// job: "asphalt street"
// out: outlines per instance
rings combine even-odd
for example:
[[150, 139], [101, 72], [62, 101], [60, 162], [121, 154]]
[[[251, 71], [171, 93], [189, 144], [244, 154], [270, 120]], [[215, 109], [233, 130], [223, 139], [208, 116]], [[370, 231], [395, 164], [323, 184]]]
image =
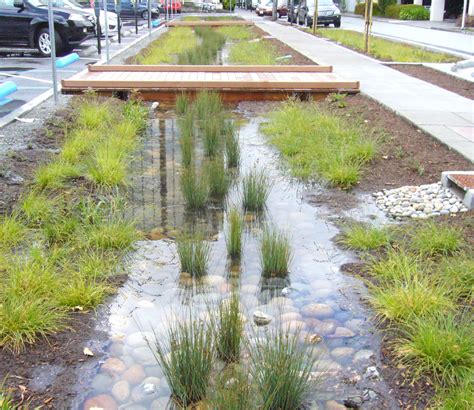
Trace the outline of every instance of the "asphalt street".
[[[17, 86], [19, 90], [9, 96], [12, 101], [0, 106], [0, 122], [6, 116], [27, 103], [52, 89], [52, 70], [50, 58], [43, 58], [31, 50], [11, 49], [1, 48], [0, 53], [0, 84], [6, 81], [13, 81]], [[80, 47], [74, 50], [81, 59], [62, 69], [57, 69], [58, 81], [83, 70], [88, 65], [105, 58], [105, 39], [102, 39], [102, 55], [97, 54], [97, 39], [95, 38], [82, 43]], [[142, 28], [148, 21], [139, 19], [138, 23], [139, 29], [138, 35], [135, 34], [135, 25], [133, 20], [124, 22], [122, 31], [130, 31], [129, 35], [121, 38], [121, 45], [117, 41], [117, 36], [112, 37], [112, 42], [110, 42], [109, 55], [112, 56], [138, 39], [148, 35], [148, 27]]]

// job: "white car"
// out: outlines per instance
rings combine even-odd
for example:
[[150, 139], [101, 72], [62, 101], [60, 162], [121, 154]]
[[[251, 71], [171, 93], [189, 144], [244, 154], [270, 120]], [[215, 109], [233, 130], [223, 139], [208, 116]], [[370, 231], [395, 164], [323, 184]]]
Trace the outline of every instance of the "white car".
[[[53, 6], [79, 10], [86, 12], [92, 15], [96, 20], [95, 14], [95, 10], [92, 8], [85, 7], [79, 3], [75, 0], [54, 0]], [[107, 16], [108, 28], [109, 36], [114, 35], [118, 32], [118, 18], [116, 13], [107, 10]], [[100, 24], [103, 38], [105, 36], [105, 14], [102, 8], [99, 17]], [[40, 0], [47, 6], [48, 4], [48, 0]]]

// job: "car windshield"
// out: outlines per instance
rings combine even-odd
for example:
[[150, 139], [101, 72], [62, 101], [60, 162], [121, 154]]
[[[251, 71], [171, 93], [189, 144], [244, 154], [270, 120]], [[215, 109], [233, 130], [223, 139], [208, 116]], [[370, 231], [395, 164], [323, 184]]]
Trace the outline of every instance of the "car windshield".
[[[74, 8], [82, 8], [84, 7], [74, 0], [53, 0], [53, 7]], [[48, 5], [48, 0], [28, 0], [31, 5], [38, 7], [47, 7]]]

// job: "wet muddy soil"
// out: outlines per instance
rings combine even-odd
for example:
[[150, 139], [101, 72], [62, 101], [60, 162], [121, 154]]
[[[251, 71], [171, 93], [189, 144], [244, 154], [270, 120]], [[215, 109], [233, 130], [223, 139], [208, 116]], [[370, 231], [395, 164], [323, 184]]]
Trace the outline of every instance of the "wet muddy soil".
[[395, 64], [390, 66], [390, 67], [411, 76], [425, 81], [472, 100], [474, 99], [474, 83], [453, 76], [439, 71], [432, 68], [421, 65], [415, 65], [409, 64], [405, 65], [401, 64]]

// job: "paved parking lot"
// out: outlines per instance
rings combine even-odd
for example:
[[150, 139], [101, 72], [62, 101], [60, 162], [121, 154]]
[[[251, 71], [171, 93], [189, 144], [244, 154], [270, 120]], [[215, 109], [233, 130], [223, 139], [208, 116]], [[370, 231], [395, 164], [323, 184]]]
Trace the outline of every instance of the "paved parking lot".
[[[9, 96], [12, 101], [0, 106], [0, 127], [5, 120], [34, 99], [39, 99], [51, 92], [52, 88], [52, 78], [51, 59], [41, 57], [31, 50], [11, 49], [2, 48], [0, 52], [0, 84], [6, 81], [14, 81], [19, 90]], [[97, 38], [86, 41], [73, 51], [79, 54], [81, 59], [62, 69], [57, 69], [58, 81], [67, 78], [84, 69], [87, 65], [105, 58], [105, 39], [102, 39], [102, 55], [97, 54]], [[110, 57], [119, 52], [131, 44], [147, 36], [149, 32], [146, 26], [147, 21], [139, 19], [138, 23], [139, 27], [138, 35], [135, 34], [135, 25], [134, 20], [124, 21], [122, 31], [129, 34], [121, 38], [121, 45], [117, 41], [117, 36], [111, 37], [109, 53]]]

